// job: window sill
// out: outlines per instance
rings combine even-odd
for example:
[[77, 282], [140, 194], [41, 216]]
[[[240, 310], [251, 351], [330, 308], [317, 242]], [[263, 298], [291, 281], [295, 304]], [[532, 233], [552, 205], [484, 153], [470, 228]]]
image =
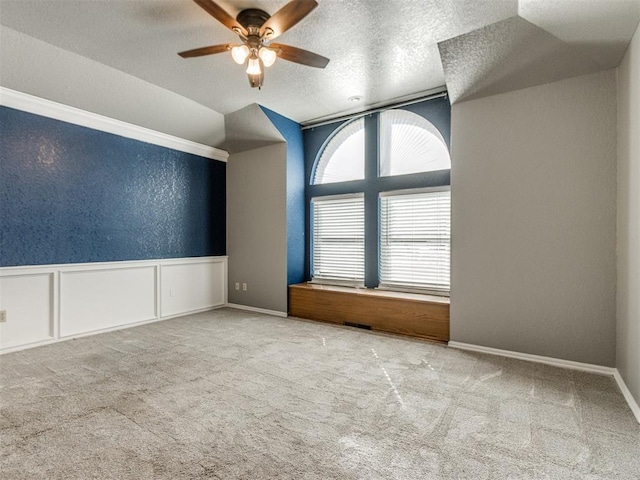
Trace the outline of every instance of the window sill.
[[442, 299], [449, 300], [449, 293], [439, 293], [434, 290], [426, 290], [406, 288], [388, 286], [384, 285], [381, 285], [375, 288], [375, 290], [380, 291], [394, 292], [398, 293], [407, 294], [413, 294], [423, 296], [442, 298]]
[[306, 283], [308, 284], [315, 285], [332, 286], [350, 288], [356, 288], [361, 289], [366, 288], [362, 282], [343, 280], [319, 279], [315, 278]]
[[291, 287], [337, 292], [374, 297], [402, 299], [407, 300], [443, 304], [450, 305], [450, 299], [448, 297], [429, 294], [404, 292], [395, 290], [381, 289], [371, 289], [361, 286], [343, 286], [320, 283], [307, 282], [302, 284], [294, 285]]

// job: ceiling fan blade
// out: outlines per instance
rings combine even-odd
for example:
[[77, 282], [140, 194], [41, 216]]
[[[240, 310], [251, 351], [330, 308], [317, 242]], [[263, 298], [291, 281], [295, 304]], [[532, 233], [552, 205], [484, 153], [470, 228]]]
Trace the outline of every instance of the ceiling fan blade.
[[268, 48], [278, 51], [277, 52], [278, 57], [288, 61], [318, 68], [325, 68], [329, 62], [328, 58], [322, 56], [309, 51], [283, 44], [271, 43]]
[[315, 0], [293, 0], [279, 10], [264, 23], [260, 31], [260, 36], [264, 35], [268, 28], [274, 32], [266, 38], [273, 39], [280, 35], [292, 27], [304, 18], [314, 9], [319, 5]]
[[177, 54], [183, 58], [187, 58], [196, 57], [215, 54], [221, 53], [229, 50], [232, 45], [228, 44], [220, 44], [218, 45], [208, 46], [181, 52]]
[[246, 37], [247, 32], [238, 21], [212, 0], [194, 0], [199, 6], [225, 26], [235, 32], [238, 28]]

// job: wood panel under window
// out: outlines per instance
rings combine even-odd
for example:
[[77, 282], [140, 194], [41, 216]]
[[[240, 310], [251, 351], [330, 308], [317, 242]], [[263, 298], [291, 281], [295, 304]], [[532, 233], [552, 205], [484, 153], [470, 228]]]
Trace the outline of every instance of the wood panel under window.
[[340, 324], [350, 323], [369, 326], [374, 330], [407, 335], [445, 342], [449, 341], [449, 298], [378, 290], [330, 286], [305, 283], [289, 286], [289, 315], [302, 318]]

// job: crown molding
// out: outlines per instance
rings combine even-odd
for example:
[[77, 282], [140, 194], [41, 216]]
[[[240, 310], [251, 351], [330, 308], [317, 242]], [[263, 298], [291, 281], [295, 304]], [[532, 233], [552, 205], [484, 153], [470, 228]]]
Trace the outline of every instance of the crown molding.
[[0, 86], [0, 105], [89, 128], [188, 153], [215, 160], [226, 162], [229, 155], [227, 151], [174, 136], [80, 109]]

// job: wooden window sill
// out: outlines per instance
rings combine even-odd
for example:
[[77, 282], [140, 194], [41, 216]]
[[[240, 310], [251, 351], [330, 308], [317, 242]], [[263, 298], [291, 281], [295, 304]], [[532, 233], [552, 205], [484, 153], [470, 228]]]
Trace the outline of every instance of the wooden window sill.
[[399, 298], [414, 301], [429, 302], [433, 303], [446, 304], [450, 303], [449, 297], [426, 294], [413, 293], [382, 289], [372, 289], [361, 287], [354, 287], [331, 285], [308, 282], [292, 286], [297, 287], [321, 290], [340, 292], [359, 295], [366, 295], [389, 298]]

